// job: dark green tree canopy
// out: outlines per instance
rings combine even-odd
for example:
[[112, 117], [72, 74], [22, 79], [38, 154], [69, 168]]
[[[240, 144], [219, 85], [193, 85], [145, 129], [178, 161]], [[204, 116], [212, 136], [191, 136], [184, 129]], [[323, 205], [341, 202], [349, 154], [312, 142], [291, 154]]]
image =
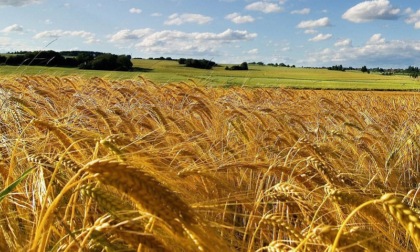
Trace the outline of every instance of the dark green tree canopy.
[[127, 55], [116, 55], [108, 53], [104, 53], [85, 51], [71, 51], [57, 52], [50, 50], [46, 51], [29, 51], [17, 52], [7, 57], [0, 58], [0, 64], [13, 65], [28, 65], [47, 66], [70, 67], [78, 67], [81, 69], [114, 70], [121, 71], [127, 71], [131, 70], [133, 65], [131, 61], [131, 56]]
[[244, 62], [239, 65], [235, 65], [230, 67], [226, 67], [225, 70], [248, 70], [248, 63], [246, 62]]

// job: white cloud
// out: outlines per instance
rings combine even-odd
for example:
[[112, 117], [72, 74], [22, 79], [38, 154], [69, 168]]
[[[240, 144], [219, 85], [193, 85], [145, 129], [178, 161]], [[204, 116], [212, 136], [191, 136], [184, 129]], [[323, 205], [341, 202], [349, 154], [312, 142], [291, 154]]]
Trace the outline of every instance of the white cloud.
[[13, 25], [8, 26], [1, 30], [2, 33], [20, 32], [24, 31], [22, 26], [17, 24], [13, 24]]
[[311, 8], [302, 8], [304, 9], [296, 10], [291, 11], [291, 14], [294, 14], [305, 15], [309, 14], [311, 10], [309, 9]]
[[319, 32], [317, 30], [313, 29], [308, 29], [303, 32], [306, 34], [316, 34]]
[[319, 34], [314, 37], [310, 39], [309, 40], [309, 41], [314, 42], [316, 42], [326, 40], [331, 38], [332, 36], [332, 34], [323, 34], [321, 33]]
[[166, 21], [165, 20], [165, 25], [180, 25], [185, 23], [189, 23], [204, 24], [211, 22], [213, 19], [210, 17], [199, 14], [187, 13], [181, 14], [175, 13], [171, 15], [170, 15]]
[[127, 42], [131, 42], [136, 49], [144, 53], [154, 54], [187, 55], [217, 55], [219, 49], [229, 44], [237, 44], [237, 42], [252, 40], [257, 37], [257, 33], [251, 33], [247, 31], [235, 30], [228, 29], [221, 33], [199, 32], [194, 32], [190, 33], [181, 31], [173, 30], [154, 31], [150, 29], [141, 29], [137, 30], [122, 30], [111, 36], [110, 37], [110, 42], [118, 43]]
[[238, 13], [233, 13], [226, 15], [225, 18], [233, 22], [234, 23], [238, 24], [249, 23], [254, 22], [255, 20], [252, 16], [246, 15], [247, 16], [242, 16]]
[[42, 48], [38, 47], [35, 47], [32, 45], [26, 43], [26, 42], [18, 40], [19, 39], [12, 39], [8, 37], [0, 37], [0, 51], [6, 52], [15, 51], [20, 51], [35, 50], [39, 50]]
[[37, 4], [43, 2], [42, 0], [0, 0], [0, 6], [13, 6], [17, 7], [20, 6], [24, 6], [33, 4]]
[[383, 38], [381, 34], [377, 33], [379, 34], [376, 34], [372, 35], [368, 41], [367, 40], [367, 45], [377, 45], [385, 43], [385, 39]]
[[55, 30], [45, 31], [38, 33], [34, 36], [35, 39], [39, 39], [46, 38], [54, 39], [62, 37], [79, 37], [85, 39], [85, 41], [84, 42], [89, 44], [93, 43], [98, 42], [98, 39], [96, 39], [94, 34], [92, 33], [81, 30], [79, 31], [65, 31], [58, 29], [60, 30]]
[[413, 24], [415, 29], [420, 29], [420, 9], [415, 12], [414, 13], [411, 9], [407, 9], [406, 13], [408, 14], [408, 18], [404, 21], [408, 24]]
[[[283, 11], [283, 9], [279, 4], [267, 2], [265, 1], [260, 1], [249, 4], [245, 8], [245, 9], [255, 11], [259, 11], [265, 13], [274, 13]], [[280, 3], [282, 3], [281, 0]]]
[[139, 14], [143, 11], [142, 10], [138, 8], [134, 8], [134, 7], [130, 9], [129, 8], [129, 12], [133, 14]]
[[323, 27], [330, 26], [330, 22], [328, 17], [324, 17], [316, 20], [309, 20], [300, 22], [297, 26], [297, 28], [306, 29], [310, 29], [319, 27]]
[[399, 18], [400, 14], [400, 9], [393, 7], [388, 0], [373, 0], [369, 1], [365, 1], [358, 4], [352, 7], [345, 12], [342, 16], [342, 18], [352, 22], [359, 23], [366, 22], [379, 19], [384, 20], [391, 20]]
[[411, 65], [416, 65], [420, 64], [420, 40], [386, 40], [379, 34], [373, 34], [364, 45], [358, 46], [353, 46], [330, 48], [322, 50], [318, 52], [312, 52], [307, 55], [305, 59], [299, 62], [303, 64], [313, 64], [317, 65], [322, 64], [337, 64], [337, 63], [356, 66], [369, 65], [373, 67], [401, 67]]
[[252, 49], [248, 51], [247, 50], [247, 54], [258, 54], [259, 52], [258, 48], [253, 48], [255, 49]]
[[162, 16], [162, 13], [154, 12], [156, 13], [152, 13], [151, 16], [154, 17], [158, 17]]
[[352, 46], [352, 40], [350, 39], [341, 39], [337, 41], [334, 45], [336, 47], [345, 47]]
[[153, 30], [149, 28], [144, 28], [146, 29], [140, 29], [130, 30], [126, 29], [118, 31], [118, 32], [111, 36], [109, 41], [112, 42], [122, 42], [133, 41], [139, 40], [152, 33], [154, 31]]

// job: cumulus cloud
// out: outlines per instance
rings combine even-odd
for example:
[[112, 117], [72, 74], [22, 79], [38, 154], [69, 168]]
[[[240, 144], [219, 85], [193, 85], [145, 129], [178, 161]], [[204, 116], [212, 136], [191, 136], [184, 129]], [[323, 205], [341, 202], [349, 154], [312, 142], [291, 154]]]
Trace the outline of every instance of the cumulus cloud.
[[150, 29], [141, 29], [137, 30], [122, 30], [110, 36], [110, 42], [120, 43], [131, 42], [136, 49], [145, 53], [156, 54], [154, 53], [178, 55], [213, 55], [217, 54], [219, 48], [228, 44], [233, 44], [242, 41], [248, 41], [256, 38], [258, 34], [245, 31], [228, 29], [220, 33], [201, 32], [194, 32], [190, 33], [176, 30], [172, 30], [154, 31]]
[[385, 39], [383, 38], [381, 34], [377, 33], [379, 34], [376, 34], [372, 35], [368, 41], [367, 40], [367, 45], [376, 45], [385, 43]]
[[35, 47], [32, 45], [26, 43], [28, 42], [21, 41], [18, 39], [14, 39], [7, 37], [0, 37], [0, 51], [18, 51], [39, 50], [43, 48]]
[[79, 37], [85, 39], [84, 43], [92, 44], [90, 43], [98, 42], [98, 39], [95, 38], [95, 34], [81, 30], [79, 31], [64, 31], [60, 29], [56, 30], [45, 31], [38, 33], [33, 37], [36, 39], [40, 39], [44, 38], [55, 39], [62, 37]]
[[0, 6], [14, 6], [16, 7], [29, 5], [33, 4], [37, 4], [43, 2], [42, 0], [0, 0]]
[[304, 9], [296, 10], [291, 11], [291, 14], [294, 14], [305, 15], [309, 14], [311, 10], [309, 9], [311, 8], [302, 8]]
[[13, 25], [8, 26], [1, 30], [2, 33], [20, 32], [24, 31], [22, 26], [17, 24], [13, 24]]
[[211, 22], [213, 18], [199, 14], [187, 13], [181, 14], [175, 13], [171, 15], [170, 15], [166, 21], [163, 23], [166, 25], [180, 25], [185, 23], [189, 23], [204, 24]]
[[331, 25], [328, 17], [324, 17], [316, 20], [309, 20], [300, 22], [297, 26], [297, 28], [304, 29], [311, 29], [320, 27], [324, 27], [329, 26]]
[[388, 67], [397, 67], [420, 64], [420, 40], [387, 40], [379, 34], [374, 34], [362, 46], [353, 46], [329, 48], [316, 52], [312, 52], [307, 55], [305, 59], [299, 62], [303, 64], [310, 64], [319, 65], [320, 63], [325, 64], [335, 64], [358, 65], [360, 66], [368, 64], [373, 66]]
[[405, 22], [408, 24], [413, 24], [415, 29], [420, 29], [420, 9], [415, 12], [414, 13], [411, 9], [407, 9], [408, 18], [406, 18]]
[[248, 51], [247, 50], [247, 54], [258, 54], [259, 53], [259, 49], [257, 48], [253, 48], [255, 49], [252, 49]]
[[332, 36], [332, 34], [323, 34], [321, 33], [319, 34], [314, 37], [310, 39], [309, 40], [309, 41], [314, 42], [316, 42], [330, 39]]
[[392, 20], [396, 19], [400, 17], [400, 9], [393, 7], [388, 0], [372, 0], [370, 1], [365, 1], [358, 4], [352, 7], [345, 12], [342, 16], [342, 18], [355, 23], [361, 23], [379, 19], [384, 20]]
[[225, 18], [233, 22], [234, 23], [238, 24], [249, 23], [254, 22], [255, 20], [252, 16], [246, 15], [247, 16], [242, 16], [238, 13], [233, 13], [226, 15]]
[[303, 32], [306, 34], [316, 34], [319, 32], [317, 30], [313, 29], [308, 29]]
[[133, 41], [139, 40], [152, 33], [154, 31], [153, 30], [149, 28], [144, 28], [146, 29], [137, 29], [133, 30], [125, 29], [119, 31], [111, 36], [110, 37], [109, 41], [112, 42], [122, 42]]
[[352, 40], [350, 39], [341, 39], [337, 41], [334, 45], [336, 47], [347, 47], [352, 46]]
[[260, 1], [249, 4], [245, 8], [245, 9], [253, 11], [259, 11], [265, 13], [274, 13], [283, 11], [283, 9], [279, 4], [267, 2], [265, 1]]
[[133, 14], [139, 14], [143, 11], [142, 10], [138, 8], [134, 8], [134, 7], [130, 9], [129, 8], [129, 12]]

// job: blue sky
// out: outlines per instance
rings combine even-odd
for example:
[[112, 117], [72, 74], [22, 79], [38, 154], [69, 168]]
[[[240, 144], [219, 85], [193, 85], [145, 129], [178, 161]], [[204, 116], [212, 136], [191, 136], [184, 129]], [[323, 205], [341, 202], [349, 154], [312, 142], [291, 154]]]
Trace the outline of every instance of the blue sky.
[[23, 50], [89, 50], [131, 55], [135, 57], [187, 57], [211, 59], [219, 63], [240, 63], [244, 61], [262, 61], [266, 63], [284, 63], [299, 66], [329, 66], [339, 64], [356, 67], [406, 67], [410, 65], [420, 65], [420, 1], [408, 0], [334, 0], [144, 0], [0, 0], [0, 52]]

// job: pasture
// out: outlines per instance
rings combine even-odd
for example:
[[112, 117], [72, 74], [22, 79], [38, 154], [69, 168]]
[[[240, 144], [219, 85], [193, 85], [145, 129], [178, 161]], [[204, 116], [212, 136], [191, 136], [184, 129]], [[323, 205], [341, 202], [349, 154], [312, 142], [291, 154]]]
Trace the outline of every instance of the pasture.
[[76, 68], [43, 67], [37, 66], [0, 66], [0, 74], [3, 76], [26, 75], [40, 75], [44, 74], [58, 76], [60, 77], [74, 75], [80, 76], [85, 78], [98, 77], [110, 80], [118, 80], [137, 79], [139, 75], [155, 83], [164, 84], [175, 83], [190, 80], [205, 86], [218, 87], [276, 87], [289, 88], [322, 89], [365, 90], [420, 90], [420, 82], [405, 75], [398, 75], [386, 76], [375, 73], [368, 74], [357, 71], [332, 71], [325, 69], [292, 68], [267, 66], [249, 65], [249, 71], [227, 71], [224, 69], [225, 65], [208, 70], [189, 68], [178, 64], [177, 61], [132, 59], [135, 70], [131, 72], [104, 71], [90, 70], [80, 70]]
[[[248, 77], [238, 77], [236, 72], [181, 70], [171, 66], [172, 75], [151, 71], [134, 78], [125, 78], [134, 73], [120, 73], [124, 78], [80, 76], [60, 69], [39, 70], [40, 75], [2, 73], [0, 80], [0, 133], [0, 251], [299, 251], [418, 251], [420, 247], [420, 204], [418, 195], [420, 154], [420, 118], [417, 93], [325, 90], [304, 90], [280, 88], [243, 88], [239, 86], [247, 78], [251, 85], [270, 86], [291, 79], [300, 71], [300, 79], [307, 75], [308, 83], [315, 81], [341, 83], [375, 83], [382, 88], [399, 86], [404, 79], [409, 87], [417, 82], [400, 76], [386, 77], [356, 73], [312, 72], [301, 69], [284, 69], [280, 77], [276, 71], [253, 69]], [[230, 78], [238, 79], [231, 88], [222, 88]], [[160, 85], [159, 77], [165, 79], [166, 85]]]

